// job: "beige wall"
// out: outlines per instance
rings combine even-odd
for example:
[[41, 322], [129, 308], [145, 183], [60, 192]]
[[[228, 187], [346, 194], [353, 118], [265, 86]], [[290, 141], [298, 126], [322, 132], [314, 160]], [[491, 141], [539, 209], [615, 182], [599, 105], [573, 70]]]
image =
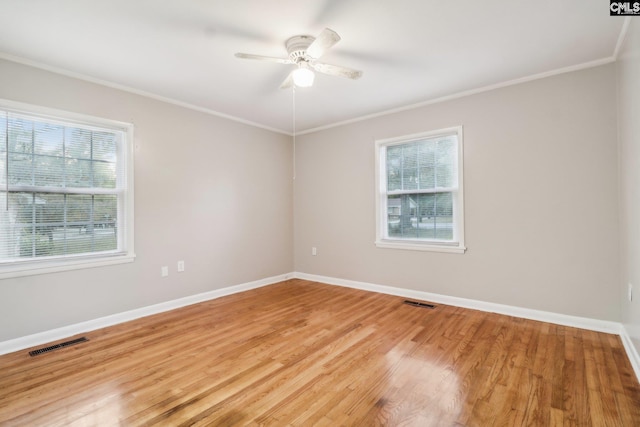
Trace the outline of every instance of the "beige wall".
[[[617, 321], [621, 320], [619, 270], [617, 133], [616, 124], [616, 66], [612, 64], [517, 85], [297, 137], [296, 180], [292, 188], [291, 146], [289, 137], [124, 92], [5, 61], [0, 61], [0, 97], [135, 123], [136, 262], [129, 264], [0, 281], [0, 341], [6, 340], [215, 289], [294, 271], [399, 287], [580, 316]], [[463, 124], [465, 139], [465, 218], [467, 253], [463, 255], [383, 249], [374, 247], [374, 140]], [[637, 162], [626, 166], [629, 216], [639, 211]], [[628, 327], [638, 329], [640, 314], [635, 303], [625, 305], [623, 315]], [[635, 136], [621, 139], [621, 148], [638, 152], [637, 124], [629, 119], [627, 127]], [[638, 96], [620, 99], [625, 112], [637, 118]], [[621, 247], [627, 259], [636, 259], [640, 248], [636, 239]], [[638, 90], [629, 65], [619, 67], [622, 82]], [[640, 284], [635, 263], [623, 273]], [[184, 258], [187, 271], [178, 275], [174, 264]], [[171, 267], [169, 278], [159, 278], [162, 264]], [[318, 247], [318, 256], [311, 256], [311, 246]]]
[[[616, 321], [620, 320], [618, 252], [618, 211], [615, 64], [546, 78], [298, 137], [296, 146], [297, 176], [294, 184], [295, 240], [295, 269], [300, 272], [373, 283], [579, 316]], [[374, 140], [454, 126], [464, 125], [465, 222], [467, 251], [464, 255], [384, 249], [374, 247]], [[318, 247], [318, 256], [311, 256], [311, 246]]]
[[[135, 246], [137, 257], [135, 263], [69, 272], [0, 280], [0, 341], [19, 337], [207, 291], [260, 279], [292, 271], [292, 154], [290, 137], [124, 92], [6, 61], [0, 59], [0, 98], [29, 103], [133, 123], [135, 127]], [[186, 272], [178, 274], [175, 267], [178, 260], [185, 260]], [[170, 266], [170, 277], [160, 278], [161, 265]]]
[[[622, 270], [621, 284], [622, 304], [622, 321], [638, 352], [640, 352], [640, 76], [640, 22], [631, 17], [626, 40], [618, 64], [618, 103], [619, 125], [620, 165], [621, 260]], [[634, 298], [631, 303], [627, 297], [627, 283], [634, 285]]]

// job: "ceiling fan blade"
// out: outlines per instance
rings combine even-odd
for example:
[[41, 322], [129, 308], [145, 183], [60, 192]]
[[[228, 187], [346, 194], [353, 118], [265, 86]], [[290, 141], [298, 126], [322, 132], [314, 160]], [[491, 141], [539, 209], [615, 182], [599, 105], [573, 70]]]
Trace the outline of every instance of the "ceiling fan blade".
[[318, 59], [325, 54], [327, 50], [337, 43], [341, 39], [339, 35], [334, 31], [326, 27], [315, 40], [309, 46], [306, 51], [308, 57], [312, 59]]
[[280, 89], [287, 89], [293, 86], [294, 82], [293, 81], [293, 70], [286, 78], [283, 82], [280, 87]]
[[309, 65], [316, 71], [326, 74], [334, 76], [338, 76], [347, 78], [352, 79], [359, 79], [362, 75], [362, 71], [352, 69], [344, 67], [338, 66], [322, 63], [313, 63]]
[[238, 58], [259, 60], [273, 62], [284, 64], [293, 64], [294, 62], [289, 59], [272, 57], [242, 53], [237, 53], [234, 55]]

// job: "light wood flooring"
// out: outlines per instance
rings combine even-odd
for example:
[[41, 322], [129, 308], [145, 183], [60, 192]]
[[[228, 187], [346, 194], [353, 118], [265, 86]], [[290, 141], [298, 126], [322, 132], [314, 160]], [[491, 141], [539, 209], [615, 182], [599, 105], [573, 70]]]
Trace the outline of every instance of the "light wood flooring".
[[83, 334], [89, 341], [30, 358], [27, 350], [0, 357], [0, 426], [214, 425], [335, 426], [494, 426], [549, 425], [640, 426], [640, 388], [618, 336], [438, 304], [435, 310], [404, 305], [404, 298], [298, 280], [292, 280]]

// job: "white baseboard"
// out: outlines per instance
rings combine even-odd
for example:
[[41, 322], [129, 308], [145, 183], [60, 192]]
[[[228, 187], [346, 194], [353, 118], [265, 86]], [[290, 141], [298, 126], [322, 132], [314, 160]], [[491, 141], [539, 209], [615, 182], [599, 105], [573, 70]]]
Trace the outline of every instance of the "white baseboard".
[[626, 352], [637, 378], [640, 382], [640, 356], [627, 331], [624, 325], [621, 329], [620, 336]]
[[573, 327], [619, 335], [623, 326], [617, 322], [607, 321], [561, 314], [488, 302], [407, 289], [374, 284], [296, 272], [293, 277], [302, 279], [363, 290], [429, 301], [438, 303], [490, 312]]
[[75, 335], [118, 324], [143, 317], [164, 312], [205, 301], [265, 286], [292, 278], [293, 273], [288, 273], [246, 283], [214, 290], [132, 310], [46, 331], [6, 341], [0, 342], [0, 355], [5, 354], [56, 341]]
[[317, 275], [295, 272], [292, 277], [306, 280], [363, 290], [416, 299], [483, 311], [490, 312], [578, 328], [619, 335], [636, 376], [640, 382], [640, 357], [625, 328], [621, 323], [581, 317], [518, 307], [481, 301], [401, 288], [387, 286]]

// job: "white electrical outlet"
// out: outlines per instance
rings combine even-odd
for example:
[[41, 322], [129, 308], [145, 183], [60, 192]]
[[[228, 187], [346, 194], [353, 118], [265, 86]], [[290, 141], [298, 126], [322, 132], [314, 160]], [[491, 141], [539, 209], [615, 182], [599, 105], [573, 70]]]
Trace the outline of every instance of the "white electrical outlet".
[[312, 248], [311, 252], [313, 256], [316, 256], [317, 254], [317, 249], [316, 247], [312, 247]]
[[183, 260], [177, 262], [177, 271], [180, 272], [184, 272], [185, 268], [185, 264]]
[[167, 277], [169, 275], [169, 271], [168, 266], [162, 266], [161, 269], [161, 277]]
[[632, 301], [633, 297], [633, 286], [630, 282], [628, 285], [628, 300], [631, 301]]

